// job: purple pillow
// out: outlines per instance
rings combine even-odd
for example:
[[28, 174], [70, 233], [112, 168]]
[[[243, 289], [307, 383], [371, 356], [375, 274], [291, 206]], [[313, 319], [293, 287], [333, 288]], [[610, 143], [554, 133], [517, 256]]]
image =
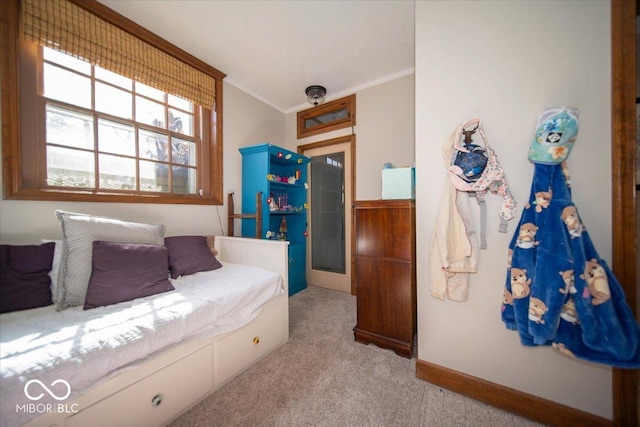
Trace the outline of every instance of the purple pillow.
[[84, 305], [84, 310], [131, 300], [173, 290], [174, 288], [168, 279], [168, 249], [161, 245], [124, 243], [101, 241], [93, 241], [92, 270]]
[[55, 243], [52, 242], [40, 245], [26, 245], [22, 246], [6, 245], [0, 245], [0, 313], [22, 310], [46, 306], [53, 304], [50, 287], [51, 281], [49, 275], [52, 265]]
[[198, 272], [214, 270], [223, 267], [213, 254], [208, 246], [206, 237], [202, 236], [176, 236], [164, 238], [165, 244], [169, 251], [169, 266], [171, 273], [171, 277], [175, 279], [182, 275], [186, 275], [193, 274]]

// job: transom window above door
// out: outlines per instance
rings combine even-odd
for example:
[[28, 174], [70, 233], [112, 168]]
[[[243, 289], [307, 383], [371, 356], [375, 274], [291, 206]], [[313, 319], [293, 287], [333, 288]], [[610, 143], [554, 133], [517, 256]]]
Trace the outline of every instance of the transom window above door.
[[356, 94], [301, 111], [297, 113], [297, 138], [299, 139], [310, 136], [356, 125]]

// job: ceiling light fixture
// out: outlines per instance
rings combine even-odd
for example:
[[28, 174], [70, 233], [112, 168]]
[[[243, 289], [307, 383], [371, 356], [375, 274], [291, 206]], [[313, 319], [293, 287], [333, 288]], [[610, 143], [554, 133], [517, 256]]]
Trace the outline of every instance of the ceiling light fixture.
[[323, 86], [317, 85], [313, 85], [306, 88], [305, 93], [306, 93], [308, 102], [313, 105], [317, 106], [323, 103], [325, 99], [326, 90]]

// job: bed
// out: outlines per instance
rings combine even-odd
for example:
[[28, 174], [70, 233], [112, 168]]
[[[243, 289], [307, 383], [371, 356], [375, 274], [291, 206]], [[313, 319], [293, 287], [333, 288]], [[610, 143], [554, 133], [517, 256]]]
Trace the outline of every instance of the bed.
[[271, 351], [288, 341], [288, 242], [216, 236], [214, 246], [223, 268], [170, 279], [176, 290], [90, 310], [74, 307], [59, 311], [50, 306], [4, 314], [0, 317], [1, 386], [0, 422], [3, 427], [20, 425], [39, 426], [155, 426], [164, 424], [175, 418]]

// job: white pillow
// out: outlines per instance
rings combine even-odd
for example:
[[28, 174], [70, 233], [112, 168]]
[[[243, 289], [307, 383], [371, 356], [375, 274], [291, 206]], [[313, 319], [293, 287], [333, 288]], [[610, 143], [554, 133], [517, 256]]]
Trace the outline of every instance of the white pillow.
[[62, 256], [63, 246], [63, 240], [53, 240], [43, 239], [39, 242], [42, 244], [51, 242], [55, 243], [55, 246], [52, 263], [52, 267], [49, 272], [49, 276], [51, 280], [51, 284], [50, 287], [53, 303], [57, 305], [58, 299], [58, 280], [59, 268]]
[[106, 241], [113, 242], [164, 245], [165, 225], [157, 225], [140, 223], [76, 213], [66, 212], [57, 210], [56, 214], [61, 224], [64, 243], [64, 248], [60, 265], [60, 273], [58, 283], [58, 310], [84, 304], [87, 290], [92, 270], [92, 245], [94, 241]]

